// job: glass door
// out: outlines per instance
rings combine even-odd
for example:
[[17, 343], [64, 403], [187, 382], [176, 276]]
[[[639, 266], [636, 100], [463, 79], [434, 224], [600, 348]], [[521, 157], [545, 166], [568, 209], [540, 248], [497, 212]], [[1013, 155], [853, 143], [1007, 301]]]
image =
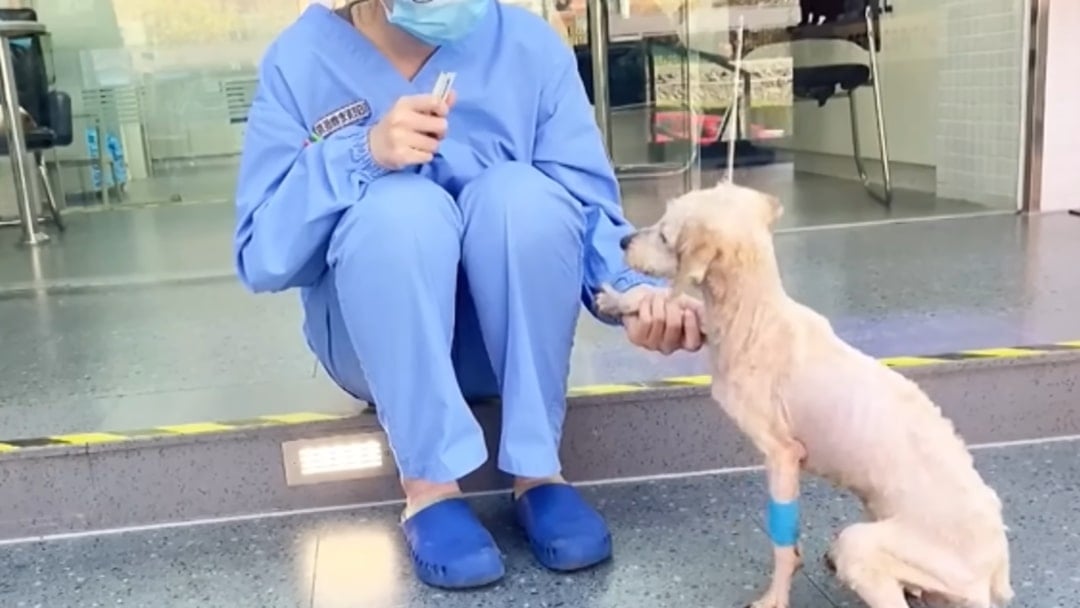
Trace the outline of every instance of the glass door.
[[682, 190], [689, 187], [697, 165], [697, 131], [691, 127], [696, 121], [691, 92], [694, 87], [686, 41], [689, 37], [686, 1], [669, 2], [650, 0], [543, 0], [541, 9], [553, 25], [560, 30], [577, 55], [579, 70], [615, 168], [623, 182], [634, 180], [677, 180]]

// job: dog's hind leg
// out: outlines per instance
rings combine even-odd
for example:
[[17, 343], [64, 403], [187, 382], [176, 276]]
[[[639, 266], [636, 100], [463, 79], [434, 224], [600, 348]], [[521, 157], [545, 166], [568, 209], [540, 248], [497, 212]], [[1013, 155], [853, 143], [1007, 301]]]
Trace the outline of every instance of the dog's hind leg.
[[893, 560], [887, 551], [889, 530], [885, 528], [887, 522], [854, 524], [842, 531], [830, 549], [829, 559], [835, 566], [838, 578], [849, 587], [871, 608], [910, 608], [903, 585], [896, 575]]
[[988, 608], [992, 605], [989, 588], [985, 578], [972, 574], [965, 557], [958, 555], [948, 546], [925, 536], [919, 531], [894, 518], [880, 521], [855, 524], [843, 530], [830, 549], [831, 558], [835, 564], [838, 578], [854, 590], [872, 608], [901, 608], [909, 606], [903, 596], [905, 589], [919, 589], [927, 606], [939, 606], [943, 600], [949, 605], [962, 605], [966, 608]]
[[996, 605], [1003, 606], [1011, 602], [1014, 597], [1014, 592], [1010, 583], [1009, 572], [1010, 569], [1007, 549], [1004, 557], [992, 574], [990, 586], [990, 594], [992, 602]]

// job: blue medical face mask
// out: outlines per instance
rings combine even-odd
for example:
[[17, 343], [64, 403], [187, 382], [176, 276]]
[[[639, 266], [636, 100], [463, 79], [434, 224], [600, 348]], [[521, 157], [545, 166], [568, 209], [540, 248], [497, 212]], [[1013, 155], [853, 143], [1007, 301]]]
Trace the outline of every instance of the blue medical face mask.
[[[472, 31], [488, 10], [491, 0], [382, 0], [383, 6], [387, 13], [388, 21], [417, 38], [433, 46], [440, 46], [452, 43], [464, 37]], [[393, 2], [392, 8], [387, 6], [387, 2]]]

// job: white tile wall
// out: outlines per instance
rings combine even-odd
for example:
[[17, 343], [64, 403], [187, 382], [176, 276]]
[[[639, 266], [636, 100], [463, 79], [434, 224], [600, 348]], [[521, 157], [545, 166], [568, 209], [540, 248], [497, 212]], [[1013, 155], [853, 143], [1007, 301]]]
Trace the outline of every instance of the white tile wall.
[[1023, 0], [950, 0], [942, 3], [942, 61], [939, 84], [936, 174], [938, 196], [995, 206], [1016, 206], [1020, 149], [1021, 97], [1024, 93], [1021, 74], [1023, 28], [1026, 22]]
[[1053, 2], [1050, 11], [1044, 117], [1044, 135], [1042, 165], [1041, 210], [1054, 211], [1068, 209], [1080, 209], [1080, 105], [1080, 80], [1077, 76], [1076, 57], [1080, 55], [1080, 2], [1066, 0], [1062, 2]]

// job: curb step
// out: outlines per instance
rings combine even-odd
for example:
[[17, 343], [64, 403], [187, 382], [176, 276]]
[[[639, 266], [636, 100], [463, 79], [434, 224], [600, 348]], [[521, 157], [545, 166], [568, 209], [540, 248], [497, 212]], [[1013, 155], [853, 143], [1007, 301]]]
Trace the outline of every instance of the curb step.
[[[401, 498], [396, 476], [374, 415], [365, 413], [346, 417], [294, 417], [227, 428], [203, 425], [200, 433], [86, 433], [37, 447], [1, 442], [14, 448], [0, 454], [0, 540], [286, 511], [389, 501]], [[707, 378], [696, 377], [580, 389], [569, 400], [562, 453], [566, 477], [580, 482], [704, 471], [761, 464], [757, 455], [708, 395]], [[968, 443], [1002, 442], [1080, 434], [1080, 341], [1042, 347], [995, 349], [929, 357], [894, 357], [892, 365], [919, 383], [953, 421]], [[359, 435], [374, 442], [381, 464], [357, 478], [297, 484], [297, 446]], [[506, 488], [505, 479], [490, 463], [464, 481], [467, 492]], [[496, 437], [500, 422], [497, 404], [479, 404], [474, 411], [488, 435], [489, 454], [497, 453]]]

